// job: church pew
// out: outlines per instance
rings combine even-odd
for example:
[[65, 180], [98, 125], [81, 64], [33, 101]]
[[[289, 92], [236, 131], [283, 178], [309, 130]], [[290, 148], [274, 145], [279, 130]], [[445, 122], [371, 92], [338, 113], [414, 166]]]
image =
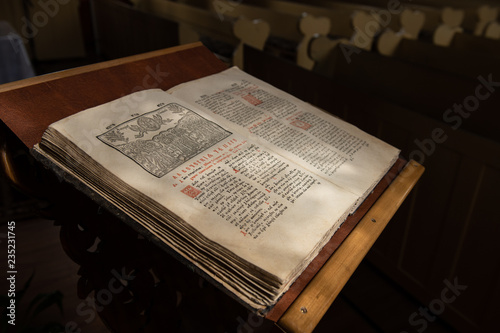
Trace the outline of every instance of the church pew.
[[[336, 49], [328, 61], [328, 68], [321, 69], [324, 75], [342, 80], [346, 84], [358, 89], [366, 90], [409, 108], [420, 112], [434, 118], [443, 117], [443, 112], [473, 93], [477, 83], [477, 77], [481, 75], [484, 79], [493, 74], [492, 70], [475, 74], [475, 78], [471, 78], [473, 74], [469, 73], [469, 77], [465, 77], [461, 74], [434, 71], [425, 64], [414, 64], [396, 59], [391, 59], [372, 52], [353, 52], [341, 47]], [[227, 23], [225, 30], [230, 35], [232, 26], [228, 21], [222, 21], [217, 17], [200, 8], [196, 8], [185, 4], [162, 0], [146, 0], [151, 6], [150, 11], [172, 15], [176, 14], [177, 18], [187, 19], [188, 14], [195, 12], [203, 15], [203, 17], [218, 20], [217, 24], [211, 22], [218, 30]], [[490, 99], [481, 103], [481, 111], [472, 119], [478, 119], [477, 121], [468, 119], [464, 124], [465, 127], [480, 131], [490, 137], [499, 137], [492, 122], [482, 121], [496, 115], [492, 101], [499, 98], [495, 95]], [[191, 23], [199, 25], [202, 20], [191, 17]], [[190, 9], [184, 12], [172, 10], [181, 7]]]
[[500, 39], [500, 25], [499, 20], [500, 12], [500, 8], [497, 3], [494, 7], [488, 5], [484, 5], [478, 8], [477, 13], [478, 21], [474, 30], [473, 34], [477, 36], [481, 36], [494, 39]]
[[478, 52], [474, 48], [456, 49], [434, 45], [423, 41], [403, 39], [395, 50], [391, 56], [397, 59], [418, 65], [425, 66], [436, 71], [442, 71], [474, 79], [481, 73], [493, 73], [493, 77], [500, 77], [500, 63], [497, 56], [490, 53]]
[[[330, 34], [334, 36], [349, 37], [353, 35], [352, 16], [357, 11], [362, 11], [369, 13], [370, 8], [355, 7], [330, 9], [329, 8], [279, 0], [254, 0], [233, 5], [231, 8], [223, 8], [222, 10], [234, 16], [237, 11], [239, 15], [245, 14], [248, 9], [253, 8], [256, 12], [267, 13], [274, 13], [270, 15], [289, 15], [295, 17], [299, 17], [306, 13], [318, 17], [325, 17], [330, 19]], [[182, 0], [183, 3], [196, 4], [201, 5], [205, 8], [214, 8], [213, 1], [209, 0]], [[275, 20], [280, 16], [270, 17], [269, 20]]]
[[200, 35], [207, 34], [214, 39], [220, 39], [235, 47], [232, 64], [242, 67], [242, 47], [244, 43], [260, 49], [263, 49], [270, 35], [274, 36], [298, 46], [296, 53], [297, 62], [305, 67], [312, 67], [313, 63], [307, 56], [307, 44], [315, 33], [326, 33], [330, 22], [323, 20], [316, 20], [311, 16], [298, 16], [264, 10], [262, 8], [243, 5], [238, 5], [226, 11], [214, 11], [213, 3], [195, 2], [176, 2], [164, 0], [145, 0], [140, 2], [140, 8], [150, 13], [155, 13], [189, 27]]
[[[391, 13], [387, 15], [383, 13], [378, 9], [373, 7], [349, 5], [343, 6], [336, 6], [335, 8], [323, 7], [278, 0], [253, 0], [251, 5], [257, 5], [269, 11], [286, 13], [299, 16], [305, 13], [319, 17], [324, 17], [330, 19], [330, 28], [329, 35], [333, 36], [339, 40], [351, 43], [356, 46], [367, 50], [371, 49], [374, 37], [385, 27], [396, 27], [400, 30], [401, 24], [401, 19], [400, 15], [403, 11], [402, 7], [395, 9], [391, 8]], [[410, 21], [410, 26], [406, 24], [405, 29], [407, 34], [411, 34], [412, 30], [415, 37], [419, 34], [420, 27], [415, 30]], [[409, 23], [407, 19], [405, 23]], [[310, 66], [305, 68], [311, 68]]]
[[[182, 0], [182, 3], [198, 6], [215, 12], [219, 15], [256, 17], [262, 17], [273, 26], [280, 26], [288, 23], [281, 17], [285, 14], [300, 18], [305, 13], [318, 17], [330, 19], [330, 29], [329, 34], [364, 49], [371, 50], [374, 36], [387, 27], [395, 27], [399, 30], [404, 24], [405, 35], [411, 38], [417, 38], [421, 27], [417, 21], [415, 25], [415, 16], [413, 12], [406, 10], [401, 6], [384, 10], [372, 7], [351, 5], [342, 7], [338, 6], [334, 9], [276, 0], [253, 0], [250, 6], [242, 3], [225, 4], [222, 2], [218, 4], [210, 0]], [[302, 28], [303, 35], [320, 34], [320, 22], [307, 31]], [[305, 38], [301, 43], [302, 48], [297, 52], [303, 52], [309, 38]], [[302, 67], [311, 69], [313, 64], [303, 65], [302, 61], [297, 61]], [[423, 18], [419, 15], [417, 19], [423, 22]]]
[[[303, 4], [321, 6], [325, 8], [330, 8], [343, 9], [357, 7], [366, 9], [371, 8], [371, 10], [379, 13], [383, 12], [387, 13], [388, 8], [393, 8], [398, 5], [404, 6], [406, 8], [415, 12], [421, 12], [425, 17], [425, 21], [422, 27], [422, 37], [431, 40], [435, 37], [436, 30], [443, 25], [449, 26], [458, 32], [463, 32], [480, 36], [487, 35], [488, 38], [500, 39], [500, 25], [499, 12], [500, 4], [493, 1], [488, 1], [479, 3], [458, 1], [423, 2], [419, 1], [407, 2], [396, 0], [380, 1], [360, 0], [355, 3], [348, 3], [340, 1], [324, 0], [313, 0], [309, 1], [301, 0], [296, 0]], [[398, 21], [397, 15], [389, 15], [389, 19], [383, 19], [393, 24], [394, 20]], [[397, 32], [397, 28], [388, 24], [385, 24], [387, 28]], [[449, 20], [445, 21], [444, 14], [445, 10], [448, 19]], [[256, 0], [259, 1], [268, 1], [272, 2], [273, 0]]]
[[[376, 7], [351, 3], [346, 3], [322, 0], [315, 0], [305, 3], [291, 3], [286, 1], [276, 0], [254, 0], [251, 4], [257, 4], [265, 8], [290, 13], [298, 14], [302, 12], [307, 12], [317, 16], [322, 13], [332, 21], [330, 34], [333, 36], [340, 36], [350, 38], [353, 42], [353, 21], [351, 18], [354, 12], [361, 12], [366, 13], [372, 16], [371, 21], [376, 20], [380, 27], [378, 32], [383, 29], [391, 29], [393, 34], [403, 35], [407, 39], [416, 39], [421, 35], [427, 36], [425, 38], [431, 41], [436, 29], [442, 26], [444, 22], [451, 28], [461, 31], [458, 27], [462, 24], [463, 18], [460, 11], [451, 8], [439, 9], [412, 4], [404, 3], [394, 0], [385, 3], [385, 7]], [[357, 27], [366, 35], [373, 31], [373, 22], [367, 21]], [[365, 49], [370, 49], [370, 47], [360, 47]], [[353, 44], [359, 48], [360, 45]]]
[[500, 57], [500, 41], [487, 38], [470, 34], [456, 34], [451, 42], [450, 47], [455, 50], [469, 50], [483, 54], [487, 54], [491, 56]]
[[[232, 21], [241, 17], [244, 17], [251, 20], [263, 20], [269, 23], [271, 30], [271, 35], [277, 37], [294, 42], [298, 44], [302, 39], [302, 35], [298, 29], [298, 25], [301, 15], [291, 15], [279, 12], [266, 10], [262, 8], [246, 4], [246, 2], [236, 3], [232, 4], [228, 2], [221, 1], [220, 4], [211, 0], [183, 0], [181, 3], [194, 7], [202, 9], [213, 14], [213, 16], [217, 16], [221, 22], [227, 20]], [[163, 0], [170, 3], [170, 0]]]
[[412, 11], [418, 11], [424, 14], [426, 19], [421, 29], [431, 34], [440, 23], [441, 17], [441, 10], [427, 6], [419, 6], [405, 1], [393, 0], [389, 0], [379, 4], [365, 4], [359, 1], [353, 2], [349, 2], [322, 0], [312, 0], [308, 1], [304, 0], [298, 0], [299, 3], [317, 6], [334, 10], [360, 10], [371, 13], [371, 12], [380, 13], [382, 20], [382, 24], [384, 28], [388, 28], [395, 31], [399, 31], [401, 27], [400, 22], [400, 14], [404, 9], [408, 9]]
[[[431, 15], [432, 11], [439, 11], [446, 7], [464, 10], [465, 15], [462, 27], [467, 31], [473, 32], [478, 22], [477, 9], [482, 5], [493, 7], [498, 7], [499, 5], [498, 1], [492, 0], [484, 0], [480, 2], [465, 0], [441, 0], [437, 1], [431, 0], [416, 0], [411, 2], [401, 1], [401, 2], [413, 9], [418, 9], [423, 11], [428, 16], [430, 21], [428, 27], [433, 31], [432, 25], [435, 25], [440, 19], [439, 14]], [[390, 1], [388, 0], [356, 0], [355, 3], [364, 5], [385, 8]], [[340, 4], [345, 4], [345, 2], [337, 0], [295, 0], [304, 3], [319, 3], [328, 5], [329, 3]]]
[[[236, 20], [222, 20], [218, 17], [205, 9], [178, 2], [159, 0], [143, 0], [138, 3], [138, 8], [147, 13], [160, 16], [178, 23], [180, 31], [180, 43], [182, 44], [200, 40], [213, 51], [218, 48], [225, 50], [221, 58], [229, 64], [233, 64], [242, 67], [242, 48], [243, 44], [248, 44], [261, 50], [269, 36], [270, 30], [269, 25], [263, 21], [255, 21], [244, 18]], [[216, 51], [214, 52], [221, 56], [221, 54]]]
[[266, 44], [268, 51], [280, 54], [284, 57], [295, 59], [299, 66], [306, 68], [311, 69], [314, 64], [308, 56], [307, 51], [309, 42], [314, 35], [318, 34], [323, 35], [327, 34], [330, 29], [331, 23], [325, 13], [313, 13], [301, 11], [288, 12], [256, 6], [254, 2], [250, 4], [244, 3], [234, 3], [221, 1], [217, 2], [210, 0], [182, 0], [181, 3], [204, 9], [218, 16], [222, 20], [234, 20], [242, 17], [252, 20], [262, 20], [268, 23], [270, 28], [270, 37]]
[[372, 52], [341, 46], [335, 47], [322, 63], [319, 63], [315, 71], [353, 88], [367, 92], [438, 120], [451, 117], [452, 114], [443, 115], [447, 109], [453, 109], [456, 103], [461, 104], [466, 100], [470, 105], [466, 108], [475, 110], [474, 116], [470, 116], [470, 112], [464, 111], [463, 119], [456, 120], [463, 127], [490, 138], [500, 138], [500, 132], [498, 126], [491, 120], [498, 118], [497, 106], [500, 105], [500, 95], [494, 93], [496, 83], [489, 87], [488, 99], [479, 101], [475, 96], [477, 87], [480, 82], [478, 77], [482, 76], [485, 81], [490, 77], [493, 82], [500, 81], [500, 77], [496, 76], [492, 68], [485, 67], [476, 69], [486, 71], [472, 74], [468, 77], [459, 74], [447, 72], [443, 70], [438, 71], [424, 64], [416, 64], [398, 59], [388, 57]]
[[[179, 30], [176, 22], [145, 13], [131, 6], [119, 1], [111, 0], [92, 1], [92, 7], [94, 22], [94, 28], [97, 51], [102, 58], [107, 59], [113, 59], [163, 48], [175, 46], [179, 44]], [[123, 22], [131, 23], [124, 26]]]
[[[251, 0], [252, 6], [259, 6], [268, 11], [285, 13], [292, 15], [300, 16], [305, 13], [319, 17], [324, 17], [330, 19], [330, 29], [329, 34], [336, 38], [349, 40], [358, 47], [370, 50], [373, 37], [380, 32], [380, 30], [388, 27], [399, 31], [402, 27], [401, 13], [405, 10], [403, 6], [392, 7], [388, 10], [366, 6], [352, 5], [341, 5], [332, 7], [316, 6], [304, 3], [299, 3], [280, 0]], [[407, 35], [411, 35], [416, 39], [421, 27], [415, 28], [415, 23], [411, 21], [411, 15], [406, 15], [405, 30]], [[181, 0], [185, 3], [204, 3], [207, 8], [213, 4], [210, 0]], [[235, 4], [234, 8], [244, 7], [243, 5]], [[368, 38], [369, 42], [365, 42]]]
[[[234, 36], [232, 23], [228, 21], [222, 21], [202, 9], [180, 3], [160, 0], [144, 0], [137, 3], [137, 8], [150, 14], [155, 14], [188, 27], [199, 35], [209, 36], [235, 46], [238, 42], [237, 38]], [[180, 43], [190, 42], [194, 42], [191, 40], [185, 40]]]

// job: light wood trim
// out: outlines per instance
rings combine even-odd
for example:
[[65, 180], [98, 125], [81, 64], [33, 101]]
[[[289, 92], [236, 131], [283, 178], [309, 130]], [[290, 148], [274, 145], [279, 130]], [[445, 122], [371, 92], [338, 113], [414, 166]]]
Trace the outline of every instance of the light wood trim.
[[[250, 20], [264, 20], [270, 25], [271, 31], [271, 35], [283, 38], [297, 43], [302, 40], [302, 36], [297, 27], [302, 13], [297, 15], [274, 11], [264, 8], [252, 5], [247, 5], [244, 1], [233, 6], [222, 14], [230, 18], [237, 19], [243, 17]], [[206, 8], [217, 15], [211, 0], [208, 0], [205, 4]]]
[[[13, 160], [12, 147], [9, 147], [8, 138], [8, 133], [4, 132], [0, 133], [0, 173], [3, 173], [9, 182], [20, 190], [25, 194], [34, 195], [34, 186], [30, 186], [30, 180], [27, 179], [27, 177], [21, 177], [16, 168], [15, 161]], [[0, 128], [0, 132], [3, 129], [4, 128]]]
[[0, 145], [0, 169], [2, 169], [7, 178], [12, 182], [17, 185], [20, 185], [20, 182], [15, 171], [15, 169], [12, 162], [11, 157], [8, 153], [6, 142], [1, 142]]
[[200, 42], [196, 42], [190, 44], [182, 45], [168, 48], [131, 56], [79, 67], [57, 72], [8, 83], [0, 85], [0, 93], [3, 92], [26, 87], [37, 84], [44, 83], [59, 79], [81, 74], [112, 67], [124, 64], [173, 53], [197, 47], [204, 45]]
[[371, 208], [355, 228], [304, 290], [276, 324], [286, 332], [312, 332], [370, 249], [424, 172], [424, 167], [414, 161], [410, 161], [398, 176]]

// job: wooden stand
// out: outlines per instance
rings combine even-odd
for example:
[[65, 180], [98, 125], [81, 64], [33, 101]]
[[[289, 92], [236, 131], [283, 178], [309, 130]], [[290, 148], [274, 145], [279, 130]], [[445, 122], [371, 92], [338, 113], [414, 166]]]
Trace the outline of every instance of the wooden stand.
[[[199, 43], [195, 43], [70, 70], [16, 82], [0, 86], [0, 118], [23, 143], [28, 149], [39, 142], [44, 130], [53, 122], [77, 112], [112, 100], [135, 91], [154, 87], [166, 90], [178, 84], [222, 71], [227, 67]], [[284, 305], [272, 310], [267, 317], [287, 332], [309, 332], [313, 330], [404, 200], [425, 170], [422, 166], [412, 161], [406, 163], [400, 160], [393, 169], [392, 177], [381, 180], [380, 190], [353, 224], [345, 231], [339, 233], [331, 252], [312, 272], [303, 287]], [[32, 184], [25, 184], [23, 178], [16, 174], [15, 168], [4, 146], [1, 163], [11, 180], [24, 188], [37, 188]]]

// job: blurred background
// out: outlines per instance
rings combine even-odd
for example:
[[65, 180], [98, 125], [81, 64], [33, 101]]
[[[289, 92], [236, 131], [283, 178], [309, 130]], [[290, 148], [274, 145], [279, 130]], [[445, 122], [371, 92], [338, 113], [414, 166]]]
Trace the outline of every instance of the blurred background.
[[[369, 0], [347, 1], [319, 0], [237, 0], [31, 0], [13, 1], [1, 0], [0, 5], [0, 84], [150, 51], [200, 41], [228, 65], [238, 65], [251, 74], [354, 124], [402, 150], [402, 158], [415, 160], [426, 167], [425, 174], [317, 328], [318, 332], [459, 332], [498, 331], [496, 319], [500, 309], [500, 218], [497, 210], [500, 196], [496, 192], [500, 186], [500, 34], [499, 1], [443, 0]], [[51, 203], [42, 198], [31, 196], [11, 182], [3, 172], [0, 178], [0, 231], [2, 251], [6, 244], [7, 222], [16, 221], [18, 270], [24, 272], [17, 287], [27, 286], [22, 312], [30, 313], [29, 302], [46, 301], [33, 319], [33, 327], [43, 327], [49, 320], [69, 325], [66, 331], [98, 332], [112, 330], [97, 318], [88, 322], [76, 311], [84, 299], [77, 292], [81, 268], [64, 251], [59, 238], [60, 227], [51, 219], [40, 215]], [[2, 142], [14, 142], [14, 157], [24, 165], [32, 165], [29, 149], [12, 137], [12, 132], [2, 123]], [[255, 331], [274, 329], [267, 323], [250, 328]]]

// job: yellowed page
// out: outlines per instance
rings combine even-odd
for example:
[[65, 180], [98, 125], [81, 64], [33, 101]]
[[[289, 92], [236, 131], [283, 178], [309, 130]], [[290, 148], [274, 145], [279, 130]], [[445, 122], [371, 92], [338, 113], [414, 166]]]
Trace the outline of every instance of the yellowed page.
[[342, 189], [266, 148], [260, 140], [254, 141], [240, 134], [235, 126], [227, 121], [217, 120], [183, 101], [158, 89], [134, 94], [113, 102], [81, 112], [51, 126], [77, 145], [106, 169], [192, 226], [208, 239], [226, 248], [236, 255], [285, 281], [302, 269], [302, 263], [314, 256], [338, 227], [359, 197]]
[[173, 95], [210, 114], [219, 122], [229, 121], [240, 135], [246, 136], [329, 181], [362, 198], [368, 194], [398, 158], [399, 150], [345, 122], [326, 113], [284, 92], [233, 67], [221, 73], [177, 86], [168, 92]]

